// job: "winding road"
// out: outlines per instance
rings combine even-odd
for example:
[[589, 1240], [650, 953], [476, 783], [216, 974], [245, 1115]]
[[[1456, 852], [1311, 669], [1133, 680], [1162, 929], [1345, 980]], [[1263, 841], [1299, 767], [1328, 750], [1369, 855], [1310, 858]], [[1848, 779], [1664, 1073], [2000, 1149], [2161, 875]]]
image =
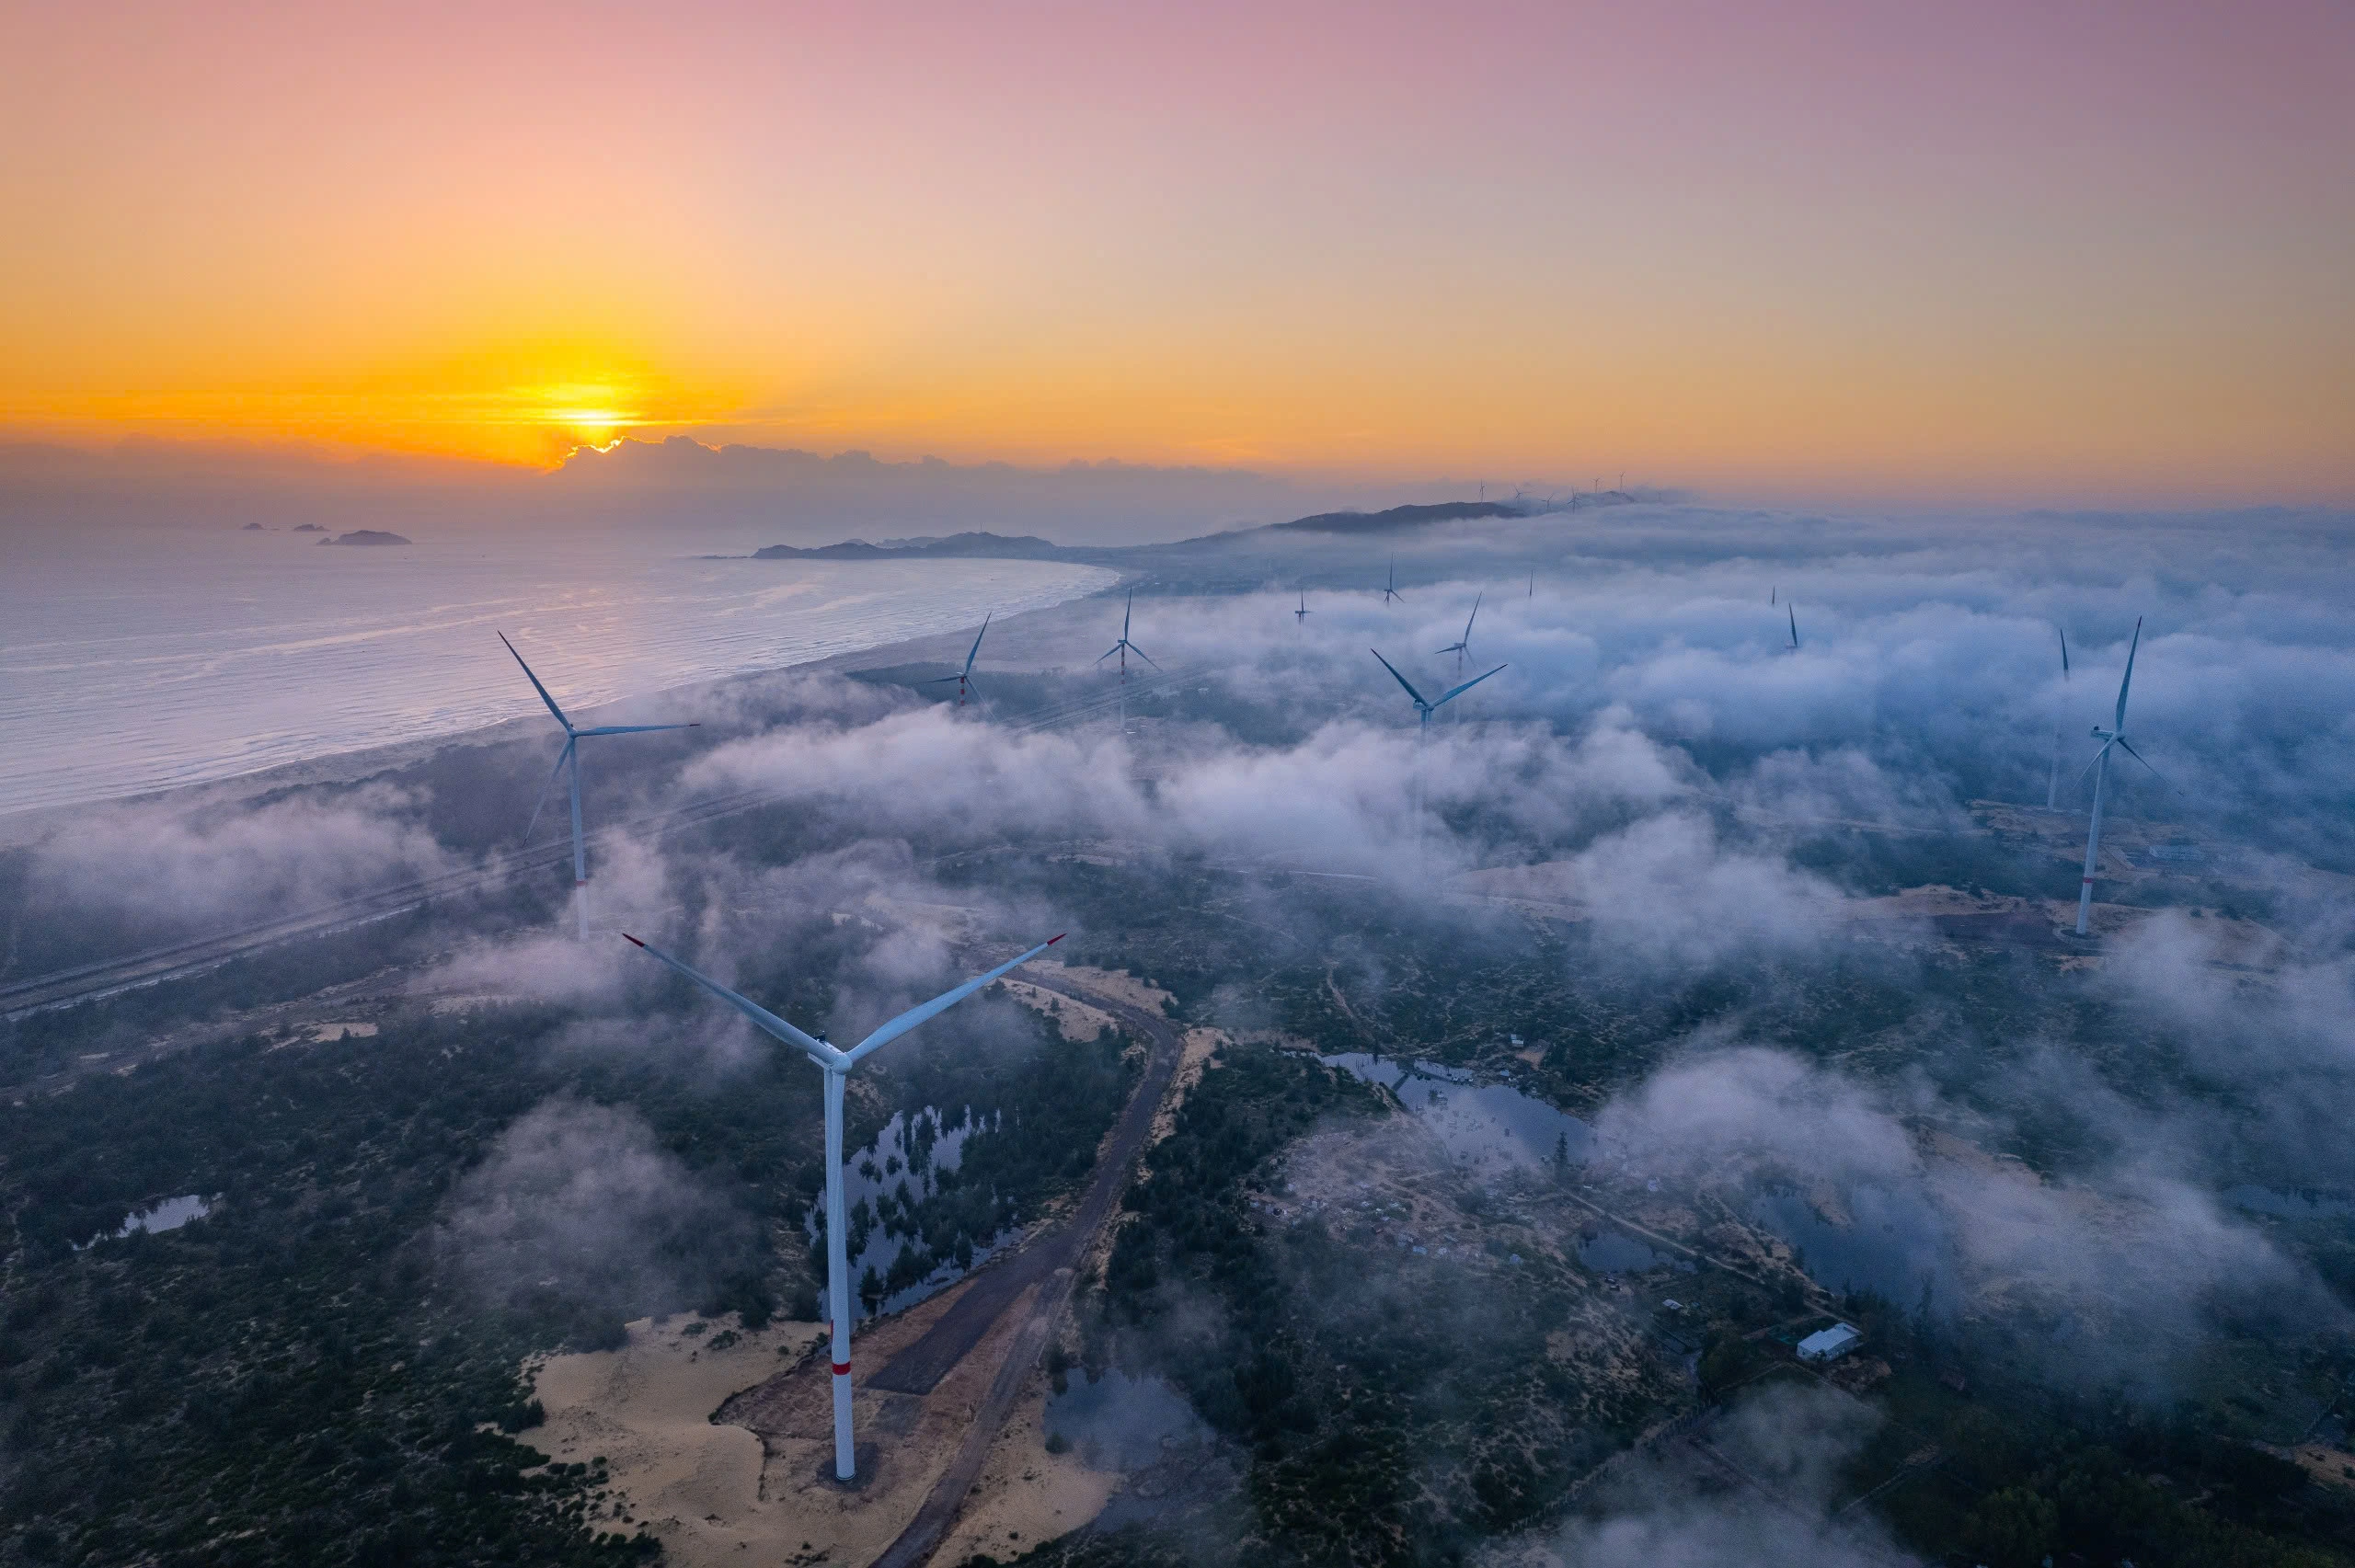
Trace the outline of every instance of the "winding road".
[[959, 1450], [902, 1532], [877, 1560], [874, 1568], [915, 1568], [927, 1560], [952, 1528], [986, 1461], [987, 1455], [1069, 1296], [1080, 1265], [1109, 1220], [1128, 1185], [1179, 1063], [1179, 1034], [1166, 1019], [1082, 985], [1064, 974], [1034, 968], [1024, 974], [1025, 982], [1109, 1013], [1123, 1029], [1149, 1043], [1147, 1067], [1102, 1150], [1085, 1196], [1062, 1221], [1013, 1255], [985, 1267], [971, 1289], [925, 1334], [886, 1362], [871, 1386], [924, 1394], [976, 1345], [1025, 1290], [1038, 1284], [1028, 1312], [974, 1415]]

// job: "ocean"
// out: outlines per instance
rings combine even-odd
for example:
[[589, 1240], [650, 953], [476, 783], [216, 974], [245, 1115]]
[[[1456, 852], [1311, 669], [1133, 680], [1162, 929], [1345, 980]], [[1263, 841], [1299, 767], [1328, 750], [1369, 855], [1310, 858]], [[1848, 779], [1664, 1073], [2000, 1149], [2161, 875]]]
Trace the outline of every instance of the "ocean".
[[742, 538], [557, 537], [520, 532], [385, 547], [322, 547], [315, 532], [115, 527], [8, 542], [8, 568], [0, 574], [0, 814], [139, 795], [395, 743], [450, 737], [544, 711], [495, 634], [504, 631], [571, 715], [691, 683], [826, 658], [1066, 601], [1109, 586], [1116, 574], [1097, 568], [1022, 561], [821, 562], [708, 558], [707, 552], [746, 550]]

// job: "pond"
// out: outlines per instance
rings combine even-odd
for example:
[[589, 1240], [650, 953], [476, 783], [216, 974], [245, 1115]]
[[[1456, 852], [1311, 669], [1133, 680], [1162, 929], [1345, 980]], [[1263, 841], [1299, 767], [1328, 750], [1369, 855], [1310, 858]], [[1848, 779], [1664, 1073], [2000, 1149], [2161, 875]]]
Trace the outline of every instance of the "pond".
[[1793, 1245], [1807, 1274], [1828, 1289], [1870, 1291], [1909, 1311], [1920, 1302], [1925, 1284], [1931, 1291], [1934, 1311], [1949, 1310], [1960, 1300], [1953, 1266], [1953, 1242], [1947, 1218], [1924, 1195], [1861, 1184], [1841, 1195], [1849, 1208], [1848, 1224], [1834, 1223], [1797, 1190], [1778, 1189], [1757, 1195], [1749, 1205], [1749, 1219]]
[[1602, 1230], [1591, 1237], [1582, 1239], [1578, 1248], [1579, 1260], [1588, 1268], [1605, 1274], [1640, 1273], [1671, 1261], [1671, 1257], [1616, 1230]]
[[1318, 1058], [1361, 1080], [1388, 1087], [1436, 1136], [1456, 1163], [1479, 1175], [1582, 1163], [1591, 1145], [1592, 1136], [1586, 1123], [1504, 1083], [1478, 1083], [1465, 1071], [1424, 1060], [1400, 1061], [1366, 1053], [1343, 1053]]
[[[913, 1114], [895, 1113], [872, 1143], [848, 1156], [844, 1171], [845, 1207], [854, 1216], [852, 1235], [857, 1237], [856, 1211], [863, 1202], [874, 1215], [886, 1197], [898, 1208], [937, 1193], [939, 1173], [958, 1169], [965, 1143], [974, 1133], [997, 1124], [995, 1113], [977, 1113], [968, 1105], [952, 1123], [938, 1107], [926, 1107]], [[872, 1314], [854, 1295], [854, 1307], [865, 1316], [896, 1312], [929, 1298], [981, 1265], [1019, 1233], [1012, 1230], [974, 1246], [970, 1263], [962, 1266], [946, 1261], [920, 1279], [884, 1297]], [[896, 1221], [868, 1225], [864, 1244], [848, 1261], [854, 1288], [870, 1268], [878, 1278], [889, 1278], [892, 1264], [919, 1242]], [[805, 1229], [813, 1248], [822, 1257], [823, 1198], [805, 1215]]]
[[191, 1194], [164, 1199], [147, 1209], [132, 1213], [114, 1232], [92, 1237], [90, 1241], [75, 1246], [76, 1252], [104, 1240], [126, 1238], [136, 1232], [158, 1233], [176, 1230], [193, 1220], [204, 1218], [211, 1212], [211, 1203], [201, 1196]]

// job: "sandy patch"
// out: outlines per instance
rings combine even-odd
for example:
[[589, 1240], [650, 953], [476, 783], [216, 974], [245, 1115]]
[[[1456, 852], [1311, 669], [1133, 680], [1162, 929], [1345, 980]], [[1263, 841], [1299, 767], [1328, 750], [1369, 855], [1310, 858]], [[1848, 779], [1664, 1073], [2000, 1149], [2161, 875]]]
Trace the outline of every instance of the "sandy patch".
[[[606, 1458], [621, 1516], [647, 1525], [676, 1562], [695, 1565], [770, 1560], [818, 1537], [795, 1534], [795, 1521], [762, 1499], [762, 1440], [741, 1426], [713, 1425], [710, 1415], [729, 1395], [759, 1383], [820, 1339], [818, 1325], [789, 1322], [748, 1333], [736, 1329], [732, 1319], [708, 1322], [699, 1334], [687, 1332], [699, 1320], [678, 1315], [659, 1327], [649, 1319], [628, 1324], [630, 1344], [618, 1351], [547, 1357], [534, 1368], [534, 1391], [547, 1413], [545, 1425], [522, 1436], [524, 1442], [561, 1463]], [[719, 1348], [713, 1344], [732, 1331], [736, 1340]]]
[[1233, 1042], [1223, 1030], [1198, 1025], [1186, 1031], [1181, 1039], [1179, 1059], [1168, 1090], [1155, 1115], [1146, 1145], [1156, 1144], [1174, 1131], [1175, 1119], [1190, 1090], [1199, 1082], [1215, 1050]]
[[1155, 1017], [1166, 1016], [1167, 1007], [1176, 1001], [1173, 994], [1154, 985], [1149, 979], [1141, 979], [1127, 971], [1112, 971], [1083, 966], [1068, 966], [1043, 959], [1033, 962], [1040, 968], [1060, 970], [1080, 987], [1130, 1004]]
[[1028, 983], [1009, 978], [1001, 982], [1017, 1001], [1041, 1013], [1057, 1024], [1063, 1039], [1073, 1042], [1094, 1040], [1100, 1029], [1119, 1030], [1109, 1013]]
[[2269, 1449], [2296, 1462], [2316, 1484], [2338, 1489], [2341, 1493], [2355, 1492], [2355, 1454], [2321, 1443], [2308, 1443], [2291, 1449]]
[[1005, 1561], [1087, 1524], [1099, 1515], [1120, 1483], [1118, 1474], [1090, 1470], [1074, 1451], [1056, 1456], [1046, 1451], [1044, 1417], [1049, 1380], [1044, 1371], [1035, 1369], [992, 1448], [964, 1512], [932, 1560], [938, 1564], [958, 1564], [982, 1551]]

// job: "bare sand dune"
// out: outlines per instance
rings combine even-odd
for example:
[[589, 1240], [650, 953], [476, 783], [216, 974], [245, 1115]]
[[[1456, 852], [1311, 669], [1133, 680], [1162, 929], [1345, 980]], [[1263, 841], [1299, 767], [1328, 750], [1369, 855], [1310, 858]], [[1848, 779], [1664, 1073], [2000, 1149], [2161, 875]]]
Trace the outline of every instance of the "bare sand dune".
[[1093, 1040], [1100, 1029], [1118, 1028], [1109, 1013], [1102, 1010], [1008, 977], [1003, 983], [1010, 995], [1021, 1003], [1043, 1013], [1057, 1023], [1062, 1037], [1067, 1041]]
[[[648, 1526], [676, 1562], [694, 1565], [769, 1560], [820, 1538], [798, 1533], [799, 1520], [764, 1499], [762, 1440], [741, 1426], [714, 1425], [711, 1414], [729, 1396], [774, 1376], [781, 1365], [818, 1342], [822, 1331], [813, 1323], [787, 1322], [744, 1333], [729, 1319], [707, 1322], [700, 1335], [685, 1332], [697, 1320], [676, 1316], [661, 1326], [647, 1319], [627, 1325], [631, 1343], [618, 1351], [550, 1356], [536, 1368], [535, 1394], [547, 1413], [545, 1425], [523, 1439], [558, 1462], [578, 1462], [603, 1456], [628, 1516]], [[710, 1343], [732, 1333], [737, 1338], [721, 1349]]]
[[932, 1559], [936, 1564], [956, 1565], [983, 1552], [1005, 1561], [1093, 1521], [1121, 1484], [1117, 1473], [1090, 1470], [1073, 1451], [1056, 1456], [1046, 1449], [1045, 1409], [1050, 1380], [1043, 1371], [1034, 1369], [1020, 1399], [1001, 1429], [962, 1516]]

